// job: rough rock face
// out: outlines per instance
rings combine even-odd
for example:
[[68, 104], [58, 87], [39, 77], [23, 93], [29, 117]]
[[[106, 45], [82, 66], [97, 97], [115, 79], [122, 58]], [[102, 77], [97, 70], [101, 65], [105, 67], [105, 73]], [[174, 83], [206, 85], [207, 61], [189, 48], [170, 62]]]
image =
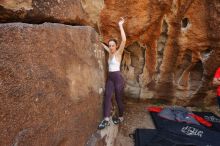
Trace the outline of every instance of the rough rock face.
[[92, 25], [92, 26], [96, 25], [99, 20], [99, 13], [102, 8], [104, 4], [103, 0], [98, 0], [94, 1], [90, 0], [39, 0], [21, 0], [17, 1], [13, 0], [1, 0], [0, 3], [0, 22], [6, 22], [19, 21], [31, 23], [54, 22], [56, 22], [77, 25]]
[[[64, 146], [83, 146], [95, 130], [101, 115], [103, 91], [105, 81], [104, 77], [106, 72], [105, 57], [103, 49], [98, 42], [101, 37], [106, 42], [110, 38], [120, 39], [120, 34], [117, 23], [120, 17], [124, 16], [127, 21], [124, 25], [127, 36], [127, 42], [121, 66], [122, 71], [126, 82], [125, 95], [132, 98], [149, 99], [157, 98], [175, 104], [186, 104], [200, 106], [204, 104], [215, 104], [215, 90], [211, 83], [215, 70], [220, 64], [220, 0], [214, 0], [16, 0], [0, 0], [0, 119], [0, 145], [27, 146]], [[73, 26], [67, 25], [90, 25], [100, 33], [100, 37], [91, 27]], [[19, 23], [8, 23], [10, 22], [19, 22], [34, 23], [35, 25]], [[55, 22], [64, 24], [52, 24], [43, 22]], [[99, 145], [103, 145], [103, 141], [99, 141]], [[35, 23], [45, 23], [40, 25]]]
[[[122, 63], [122, 70], [127, 81], [126, 95], [142, 99], [151, 98], [161, 98], [176, 103], [180, 99], [190, 101], [189, 98], [193, 99], [188, 103], [193, 104], [198, 98], [202, 99], [206, 97], [212, 100], [215, 96], [215, 92], [210, 82], [217, 67], [220, 66], [219, 55], [219, 45], [220, 41], [219, 30], [219, 8], [220, 2], [216, 0], [212, 1], [204, 0], [162, 0], [158, 1], [154, 0], [129, 0], [125, 1], [121, 0], [109, 0], [105, 2], [105, 6], [100, 15], [101, 25], [100, 24], [101, 32], [105, 41], [112, 37], [119, 39], [120, 35], [117, 23], [120, 17], [123, 16], [126, 18], [125, 30], [127, 35], [127, 46]], [[210, 103], [211, 101], [206, 102]]]
[[[202, 94], [203, 95], [209, 95], [210, 92], [208, 87], [210, 87], [210, 80], [212, 80], [214, 73], [216, 70], [216, 68], [220, 66], [220, 41], [220, 26], [220, 1], [216, 0], [212, 0], [214, 1], [206, 1], [207, 17], [207, 33], [209, 45], [205, 46], [209, 49], [207, 51], [203, 51], [202, 54], [203, 54], [202, 61], [204, 68], [203, 72], [202, 83], [199, 87], [198, 90], [194, 96], [192, 100], [192, 102], [195, 102], [199, 100]], [[209, 102], [212, 103], [212, 102], [213, 101]]]
[[97, 42], [98, 36], [96, 32], [90, 27], [86, 27], [80, 26], [76, 27], [59, 24], [55, 24], [45, 23], [41, 25], [36, 25], [17, 23], [0, 24], [0, 27], [0, 112], [0, 145], [38, 146], [43, 145], [47, 146], [51, 145], [56, 146], [81, 146], [85, 144], [91, 134], [95, 131], [101, 115], [102, 96], [100, 96], [104, 85], [104, 71], [105, 67], [103, 50]]

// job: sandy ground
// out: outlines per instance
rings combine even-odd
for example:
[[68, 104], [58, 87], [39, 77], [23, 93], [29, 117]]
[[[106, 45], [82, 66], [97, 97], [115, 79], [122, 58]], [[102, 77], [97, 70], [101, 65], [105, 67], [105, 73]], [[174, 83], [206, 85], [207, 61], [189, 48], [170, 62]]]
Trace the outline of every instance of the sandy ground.
[[[146, 109], [146, 107], [153, 106], [159, 106], [163, 107], [168, 105], [155, 105], [145, 102], [142, 101], [126, 100], [125, 105], [124, 122], [119, 125], [115, 125], [111, 122], [110, 126], [102, 130], [97, 130], [97, 131], [92, 137], [89, 143], [85, 146], [134, 146], [134, 144], [133, 139], [129, 137], [129, 133], [130, 134], [134, 133], [135, 129], [140, 128], [155, 129], [153, 122], [149, 113]], [[220, 116], [220, 111], [217, 106], [213, 106], [209, 107], [201, 108], [191, 107], [187, 107], [188, 110], [193, 111], [209, 111], [214, 113], [219, 116]]]
[[109, 126], [102, 130], [97, 130], [91, 137], [87, 143], [86, 146], [134, 146], [134, 144], [133, 139], [128, 136], [133, 133], [135, 129], [140, 128], [145, 128], [154, 129], [154, 125], [151, 118], [149, 114], [145, 109], [148, 105], [149, 104], [138, 102], [126, 100], [125, 107], [124, 120], [121, 124], [117, 125], [114, 125], [111, 120], [110, 126]]
[[148, 105], [145, 103], [136, 102], [128, 101], [125, 105], [126, 109], [124, 118], [125, 118], [124, 122], [119, 126], [119, 131], [117, 137], [115, 141], [115, 146], [134, 146], [134, 144], [133, 139], [129, 137], [129, 134], [134, 133], [134, 130], [138, 128], [144, 128], [153, 129], [155, 128], [151, 118], [149, 114], [145, 109]]

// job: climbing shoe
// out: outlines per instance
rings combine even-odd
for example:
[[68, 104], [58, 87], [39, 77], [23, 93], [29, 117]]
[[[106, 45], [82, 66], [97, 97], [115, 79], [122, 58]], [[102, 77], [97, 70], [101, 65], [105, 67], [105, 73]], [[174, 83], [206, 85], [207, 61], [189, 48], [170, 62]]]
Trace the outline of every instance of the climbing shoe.
[[105, 120], [102, 120], [98, 126], [99, 131], [100, 130], [105, 128], [110, 125], [109, 121]]
[[123, 122], [123, 117], [113, 117], [112, 120], [114, 124], [118, 124]]

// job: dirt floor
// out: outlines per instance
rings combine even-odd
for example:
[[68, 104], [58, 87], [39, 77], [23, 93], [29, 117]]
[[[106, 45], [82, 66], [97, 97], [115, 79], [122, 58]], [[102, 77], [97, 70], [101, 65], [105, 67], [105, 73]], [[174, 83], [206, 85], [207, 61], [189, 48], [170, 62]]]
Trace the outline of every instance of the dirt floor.
[[127, 101], [125, 105], [126, 108], [124, 118], [125, 119], [123, 123], [119, 126], [119, 129], [117, 137], [115, 141], [115, 146], [134, 146], [134, 144], [133, 139], [129, 137], [130, 136], [128, 135], [133, 133], [135, 129], [140, 128], [144, 128], [153, 129], [155, 128], [151, 118], [147, 110], [145, 110], [148, 105], [145, 103], [131, 101]]
[[[153, 122], [149, 113], [146, 109], [147, 107], [152, 106], [157, 106], [164, 107], [168, 105], [158, 104], [154, 104], [144, 101], [130, 100], [126, 100], [125, 105], [124, 122], [119, 125], [114, 125], [111, 121], [111, 125], [107, 127], [107, 128], [103, 130], [99, 130], [94, 134], [92, 139], [90, 139], [90, 142], [85, 146], [134, 146], [134, 144], [133, 139], [128, 135], [134, 133], [135, 129], [140, 128], [155, 129]], [[219, 116], [220, 116], [220, 114], [219, 110], [216, 105], [211, 107], [202, 108], [190, 107], [186, 107], [188, 110], [193, 111], [209, 111], [214, 113]]]

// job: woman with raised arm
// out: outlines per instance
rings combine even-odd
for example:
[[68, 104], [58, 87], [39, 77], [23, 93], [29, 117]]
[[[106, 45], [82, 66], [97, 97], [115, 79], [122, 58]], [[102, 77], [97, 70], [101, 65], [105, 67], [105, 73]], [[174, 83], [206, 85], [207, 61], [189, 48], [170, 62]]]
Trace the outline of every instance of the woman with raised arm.
[[122, 57], [122, 56], [126, 42], [126, 37], [123, 26], [124, 22], [124, 18], [121, 18], [121, 19], [118, 24], [119, 24], [120, 31], [122, 40], [120, 46], [118, 47], [117, 41], [114, 39], [110, 39], [108, 42], [108, 46], [107, 46], [104, 44], [102, 44], [105, 49], [109, 54], [108, 63], [108, 78], [106, 84], [105, 90], [104, 105], [104, 118], [100, 123], [98, 127], [98, 129], [104, 129], [105, 127], [110, 125], [109, 122], [110, 118], [111, 106], [112, 105], [111, 100], [113, 93], [115, 93], [115, 96], [119, 111], [119, 117], [116, 117], [112, 119], [114, 124], [118, 124], [123, 121], [123, 115], [124, 109], [122, 101], [122, 94], [124, 86], [124, 81], [122, 76], [120, 72], [120, 65]]

